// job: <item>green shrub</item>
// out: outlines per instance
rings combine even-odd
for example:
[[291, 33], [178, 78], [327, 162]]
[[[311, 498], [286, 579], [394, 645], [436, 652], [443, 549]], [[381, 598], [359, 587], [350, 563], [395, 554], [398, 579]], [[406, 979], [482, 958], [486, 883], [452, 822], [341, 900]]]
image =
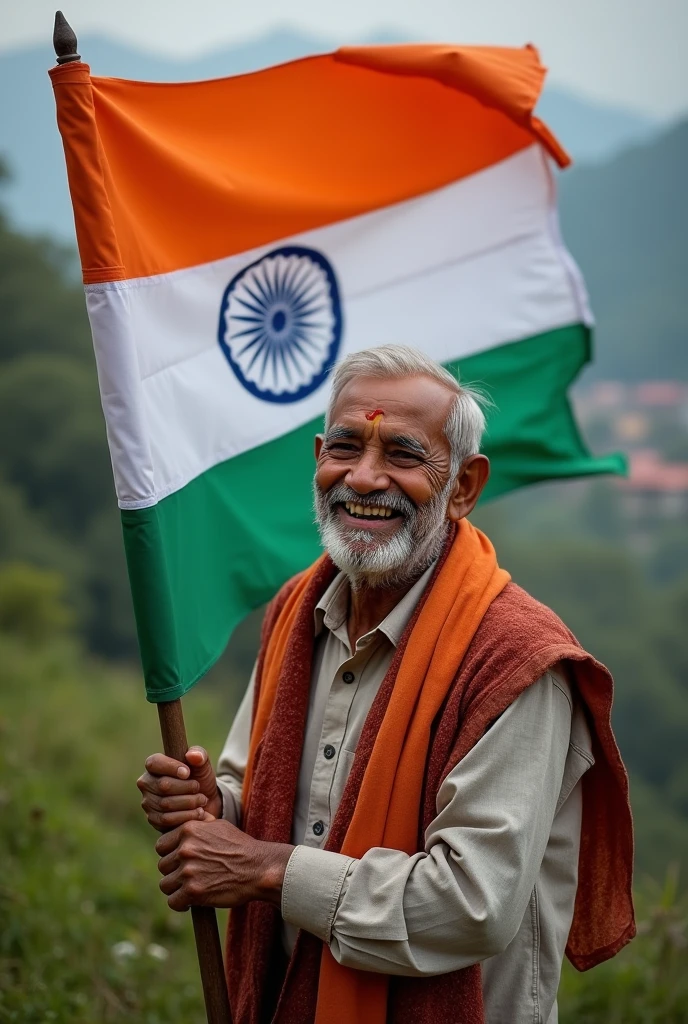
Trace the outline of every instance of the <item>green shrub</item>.
[[[160, 748], [156, 710], [145, 701], [142, 684], [136, 674], [111, 670], [89, 660], [67, 640], [39, 650], [0, 636], [0, 1021], [27, 1024], [125, 1024], [201, 1024], [205, 1022], [190, 917], [171, 913], [158, 889], [154, 833], [144, 821], [135, 784], [146, 754]], [[213, 727], [222, 701], [200, 691], [185, 701], [189, 734], [217, 753], [225, 726]]]
[[678, 867], [668, 870], [663, 891], [650, 884], [637, 898], [638, 936], [617, 957], [581, 976], [568, 967], [564, 970], [560, 993], [560, 1024], [685, 1024], [688, 1020], [688, 974], [686, 970], [688, 943], [688, 901], [677, 898]]
[[65, 631], [72, 623], [73, 617], [64, 600], [65, 583], [61, 576], [57, 573], [40, 569], [30, 565], [19, 563], [12, 563], [0, 566], [0, 632], [12, 634], [31, 644], [42, 643]]

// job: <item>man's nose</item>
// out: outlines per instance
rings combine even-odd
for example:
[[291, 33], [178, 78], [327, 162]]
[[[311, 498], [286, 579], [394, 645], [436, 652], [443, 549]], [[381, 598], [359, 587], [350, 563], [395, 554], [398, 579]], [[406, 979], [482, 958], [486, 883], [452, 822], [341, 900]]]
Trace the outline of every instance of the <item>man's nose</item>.
[[369, 450], [362, 453], [360, 457], [347, 473], [345, 480], [346, 484], [362, 495], [375, 491], [388, 489], [390, 481], [378, 454], [374, 451]]

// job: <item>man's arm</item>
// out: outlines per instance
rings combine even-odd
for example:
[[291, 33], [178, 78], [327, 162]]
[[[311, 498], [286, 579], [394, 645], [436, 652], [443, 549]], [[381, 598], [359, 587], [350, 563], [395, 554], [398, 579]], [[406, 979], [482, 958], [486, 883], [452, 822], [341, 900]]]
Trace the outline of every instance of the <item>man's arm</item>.
[[282, 914], [288, 923], [312, 932], [329, 944], [334, 957], [345, 966], [382, 973], [423, 976], [453, 971], [501, 952], [517, 933], [540, 868], [557, 806], [570, 739], [571, 717], [570, 693], [564, 680], [548, 674], [523, 693], [489, 730], [445, 780], [437, 797], [438, 814], [426, 832], [425, 851], [411, 856], [399, 851], [374, 848], [358, 860], [299, 845], [290, 858], [283, 883]]

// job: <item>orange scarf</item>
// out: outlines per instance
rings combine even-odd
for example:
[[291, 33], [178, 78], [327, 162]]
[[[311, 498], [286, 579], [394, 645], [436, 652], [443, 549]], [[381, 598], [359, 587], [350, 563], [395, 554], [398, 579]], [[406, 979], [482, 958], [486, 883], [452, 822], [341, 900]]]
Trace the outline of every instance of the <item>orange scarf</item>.
[[[497, 565], [494, 548], [484, 535], [463, 518], [448, 555], [417, 619], [400, 665], [394, 689], [367, 766], [352, 819], [340, 852], [357, 859], [374, 846], [414, 853], [432, 725], [448, 693], [462, 659], [491, 602], [503, 591], [511, 576]], [[336, 1020], [366, 1024], [382, 1024], [386, 1021], [388, 977], [340, 966], [324, 945], [320, 964], [316, 1024], [329, 1024]], [[262, 682], [251, 739], [244, 789], [244, 807], [248, 807], [256, 751], [267, 726], [273, 706], [286, 646], [306, 589], [320, 562], [316, 562], [297, 583], [280, 613], [266, 649]]]

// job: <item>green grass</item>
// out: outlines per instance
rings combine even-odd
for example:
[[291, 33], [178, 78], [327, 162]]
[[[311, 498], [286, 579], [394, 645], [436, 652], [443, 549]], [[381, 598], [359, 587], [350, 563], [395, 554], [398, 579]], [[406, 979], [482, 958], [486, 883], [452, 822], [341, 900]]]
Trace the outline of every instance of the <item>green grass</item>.
[[688, 1017], [688, 900], [678, 896], [678, 870], [675, 865], [668, 872], [662, 888], [646, 881], [644, 887], [636, 896], [636, 908], [638, 919], [638, 936], [615, 958], [585, 974], [578, 974], [565, 962], [559, 996], [561, 1024], [686, 1024]]
[[[42, 1024], [49, 1021], [94, 1024], [124, 1021], [160, 1024], [204, 1022], [190, 918], [170, 912], [157, 886], [155, 834], [144, 822], [135, 783], [146, 754], [160, 747], [155, 708], [145, 702], [140, 681], [133, 673], [115, 672], [87, 660], [67, 644], [32, 653], [16, 644], [0, 641], [0, 923], [0, 1021]], [[223, 740], [217, 697], [196, 693], [185, 703], [189, 733], [215, 751]]]
[[[144, 821], [134, 783], [146, 755], [160, 746], [155, 709], [145, 702], [139, 675], [92, 662], [67, 640], [32, 648], [0, 636], [0, 1022], [79, 1024], [202, 1024], [204, 1017], [190, 918], [170, 912], [158, 888], [154, 835]], [[670, 876], [663, 889], [645, 882], [639, 903], [642, 935], [615, 960], [581, 976], [566, 968], [561, 991], [561, 1024], [683, 1024], [688, 1021], [687, 911]], [[218, 752], [235, 706], [237, 687], [228, 678], [225, 697], [216, 677], [214, 685], [201, 685], [184, 700], [189, 738]]]

